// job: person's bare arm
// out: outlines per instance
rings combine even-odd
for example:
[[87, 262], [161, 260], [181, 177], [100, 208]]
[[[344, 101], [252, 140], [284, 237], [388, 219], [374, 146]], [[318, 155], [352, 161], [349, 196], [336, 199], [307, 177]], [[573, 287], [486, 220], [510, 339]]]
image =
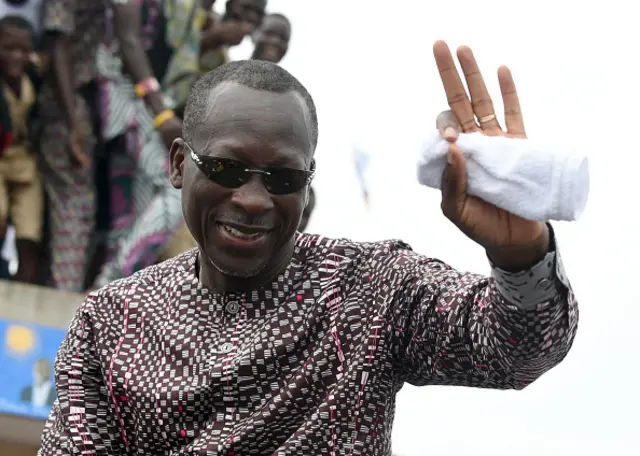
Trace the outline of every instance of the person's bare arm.
[[44, 3], [43, 18], [43, 29], [45, 33], [45, 40], [51, 51], [53, 76], [55, 77], [58, 95], [65, 118], [71, 130], [76, 125], [74, 95], [74, 79], [71, 52], [72, 41], [76, 31], [75, 24], [75, 12], [77, 0], [49, 0]]
[[52, 65], [53, 72], [58, 90], [58, 96], [61, 102], [67, 124], [71, 131], [77, 123], [75, 113], [75, 106], [73, 81], [74, 81], [72, 60], [71, 55], [71, 45], [72, 37], [67, 35], [57, 34], [53, 36]]
[[215, 23], [212, 19], [204, 29], [201, 37], [200, 46], [200, 53], [203, 54], [208, 51], [215, 49], [225, 44], [222, 39], [220, 32], [221, 24]]
[[[141, 37], [141, 9], [139, 4], [130, 0], [111, 0], [114, 14], [114, 28], [116, 36], [120, 43], [123, 63], [125, 69], [136, 84], [146, 79], [154, 76], [151, 65], [142, 44]], [[166, 109], [160, 91], [147, 94], [145, 101], [152, 111], [156, 115]]]

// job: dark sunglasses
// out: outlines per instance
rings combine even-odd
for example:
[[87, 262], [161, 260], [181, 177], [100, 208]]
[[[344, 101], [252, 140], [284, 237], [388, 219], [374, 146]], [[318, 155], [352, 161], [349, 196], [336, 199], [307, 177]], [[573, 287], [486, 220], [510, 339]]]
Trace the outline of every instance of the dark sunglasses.
[[185, 141], [191, 157], [201, 172], [211, 180], [221, 186], [230, 189], [238, 188], [250, 181], [252, 173], [260, 175], [264, 185], [268, 192], [274, 195], [283, 195], [295, 193], [310, 184], [315, 174], [315, 163], [312, 162], [310, 171], [283, 167], [252, 168], [247, 164], [237, 160], [207, 156], [195, 153], [192, 147]]

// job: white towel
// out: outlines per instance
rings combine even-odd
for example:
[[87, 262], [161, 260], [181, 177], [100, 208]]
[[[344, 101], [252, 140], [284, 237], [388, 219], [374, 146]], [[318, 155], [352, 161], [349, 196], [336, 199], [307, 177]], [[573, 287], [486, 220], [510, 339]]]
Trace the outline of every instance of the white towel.
[[[485, 136], [481, 133], [459, 134], [457, 143], [466, 159], [467, 173], [467, 192], [511, 213], [530, 220], [543, 221], [556, 220], [573, 221], [579, 218], [586, 205], [589, 189], [589, 171], [587, 156], [573, 154], [556, 146], [543, 145], [527, 139]], [[448, 143], [437, 131], [429, 135], [424, 144], [422, 155], [418, 163], [418, 179], [421, 184], [440, 190], [442, 177], [447, 163]]]

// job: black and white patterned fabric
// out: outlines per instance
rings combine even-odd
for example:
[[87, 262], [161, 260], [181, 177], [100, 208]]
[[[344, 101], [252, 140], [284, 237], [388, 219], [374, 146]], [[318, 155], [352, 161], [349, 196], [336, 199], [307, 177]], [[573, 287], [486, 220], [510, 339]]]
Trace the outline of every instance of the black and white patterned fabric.
[[556, 249], [532, 269], [513, 275], [494, 269], [494, 278], [457, 272], [440, 261], [414, 253], [402, 242], [363, 243], [299, 234], [292, 263], [268, 287], [245, 293], [215, 294], [202, 287], [196, 274], [197, 249], [112, 284], [90, 295], [79, 310], [60, 349], [55, 366], [58, 397], [44, 431], [40, 456], [71, 455], [390, 455], [395, 396], [405, 382], [417, 385], [458, 385], [493, 388], [523, 388], [559, 362], [567, 354], [576, 332], [579, 311]]

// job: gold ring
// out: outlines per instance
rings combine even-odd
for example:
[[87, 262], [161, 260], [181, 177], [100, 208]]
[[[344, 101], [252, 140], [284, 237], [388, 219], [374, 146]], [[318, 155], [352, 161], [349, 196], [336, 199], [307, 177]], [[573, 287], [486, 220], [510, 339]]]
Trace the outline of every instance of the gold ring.
[[484, 124], [494, 120], [496, 119], [496, 115], [495, 114], [491, 114], [483, 117], [479, 117], [478, 120], [480, 124]]

